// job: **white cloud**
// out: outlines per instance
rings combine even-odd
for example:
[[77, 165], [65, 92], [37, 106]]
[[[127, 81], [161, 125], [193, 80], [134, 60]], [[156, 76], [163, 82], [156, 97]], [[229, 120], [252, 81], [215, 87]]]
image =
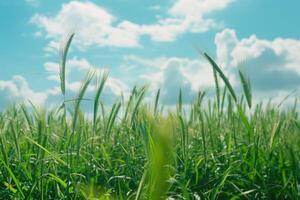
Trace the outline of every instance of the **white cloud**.
[[[67, 64], [66, 73], [66, 80], [67, 98], [73, 98], [77, 94], [80, 89], [83, 80], [86, 74], [91, 71], [95, 72], [95, 79], [109, 69], [104, 68], [100, 68], [96, 67], [91, 64], [85, 59], [81, 59], [74, 57], [67, 61], [66, 66]], [[111, 103], [122, 94], [126, 97], [128, 96], [129, 89], [127, 85], [119, 79], [109, 76], [106, 83], [103, 93], [103, 97], [107, 102]], [[48, 62], [44, 64], [44, 68], [48, 75], [47, 79], [54, 81], [58, 83], [60, 82], [59, 73], [59, 64], [54, 62]], [[87, 90], [86, 96], [92, 98], [95, 93], [96, 87], [96, 81], [92, 81]], [[57, 94], [54, 95], [60, 95], [58, 92]]]
[[230, 29], [225, 29], [225, 30], [217, 34], [215, 40], [217, 48], [217, 54], [218, 60], [224, 67], [228, 71], [238, 79], [235, 73], [237, 71], [237, 67], [243, 67], [249, 75], [255, 91], [271, 92], [280, 91], [291, 91], [294, 89], [299, 88], [300, 84], [300, 60], [297, 52], [300, 52], [300, 40], [290, 39], [276, 38], [273, 40], [267, 40], [259, 39], [255, 34], [247, 38], [239, 39], [237, 36], [235, 31]]
[[[91, 2], [87, 2], [71, 1], [70, 3], [64, 4], [58, 14], [53, 17], [47, 17], [43, 15], [37, 14], [31, 18], [31, 22], [38, 25], [40, 27], [46, 32], [48, 38], [54, 39], [55, 43], [63, 38], [63, 36], [70, 32], [75, 32], [77, 43], [84, 47], [93, 44], [101, 46], [122, 46], [127, 47], [138, 46], [137, 42], [136, 34], [134, 31], [135, 25], [129, 22], [124, 21], [114, 28], [112, 24], [117, 19], [103, 8]], [[49, 48], [56, 48], [59, 46], [51, 44]]]
[[45, 102], [47, 98], [47, 92], [36, 92], [31, 89], [28, 83], [25, 78], [19, 75], [15, 75], [11, 80], [3, 81], [5, 80], [0, 80], [0, 97], [1, 95], [0, 102], [1, 108], [3, 108], [10, 104], [21, 102], [29, 103], [27, 102], [30, 101], [34, 104], [37, 105], [43, 105]]
[[137, 24], [127, 20], [119, 20], [104, 8], [91, 2], [72, 1], [66, 4], [63, 4], [61, 9], [56, 16], [47, 16], [40, 14], [35, 14], [30, 21], [40, 27], [46, 33], [46, 37], [51, 39], [51, 41], [45, 50], [50, 51], [57, 50], [59, 42], [63, 36], [70, 32], [76, 32], [75, 44], [81, 48], [87, 47], [91, 45], [119, 47], [140, 47], [140, 37], [145, 35], [150, 37], [153, 41], [174, 41], [180, 35], [186, 32], [203, 32], [220, 25], [211, 18], [206, 19], [204, 15], [226, 8], [232, 0], [224, 0], [220, 1], [214, 0], [190, 0], [186, 3], [182, 0], [177, 0], [168, 12], [168, 17], [159, 20], [152, 24]]
[[124, 59], [128, 66], [135, 65], [136, 67], [131, 69], [128, 73], [137, 73], [140, 80], [141, 84], [150, 83], [150, 93], [154, 94], [157, 90], [157, 89], [161, 88], [162, 93], [162, 98], [163, 102], [169, 105], [176, 103], [178, 95], [180, 88], [181, 88], [184, 94], [185, 102], [189, 102], [193, 97], [199, 90], [199, 89], [203, 90], [212, 87], [214, 83], [213, 78], [211, 67], [203, 60], [183, 58], [173, 57], [165, 58], [167, 57], [162, 57], [150, 59], [147, 59], [132, 55], [128, 55]]
[[[159, 79], [164, 83], [163, 85], [171, 84], [167, 79], [173, 80], [171, 79], [177, 80], [172, 84], [177, 86], [189, 84], [192, 90], [197, 91], [201, 87], [209, 87], [213, 84], [213, 80], [211, 76], [211, 69], [209, 65], [205, 62], [203, 60], [183, 58], [174, 57], [170, 57], [164, 61], [161, 65], [160, 71], [157, 73], [162, 73], [162, 79]], [[151, 74], [148, 80], [152, 80]]]
[[[0, 80], [0, 110], [6, 107], [10, 104], [19, 103], [23, 103], [27, 104], [31, 102], [35, 105], [42, 106], [46, 106], [51, 108], [60, 105], [63, 100], [60, 87], [59, 68], [59, 64], [54, 62], [48, 62], [44, 64], [44, 68], [47, 74], [48, 74], [47, 79], [53, 81], [56, 85], [41, 92], [35, 91], [30, 87], [27, 80], [23, 77], [19, 75], [15, 75], [11, 80]], [[88, 88], [84, 97], [88, 99], [93, 99], [96, 91], [97, 85], [96, 79], [108, 69], [102, 68], [98, 68], [92, 65], [85, 59], [81, 59], [74, 57], [67, 62], [66, 77], [66, 100], [71, 100], [76, 97], [82, 85], [82, 81], [87, 73], [90, 71], [94, 71], [95, 75]], [[108, 106], [123, 95], [127, 99], [129, 95], [129, 88], [124, 82], [116, 78], [109, 76], [103, 91], [102, 98]], [[91, 103], [84, 102], [83, 106], [86, 111], [91, 108]]]
[[212, 19], [205, 19], [205, 15], [215, 11], [221, 10], [226, 8], [233, 0], [221, 0], [223, 1], [217, 0], [177, 0], [174, 5], [173, 5], [169, 11], [170, 14], [174, 17], [178, 17], [182, 19], [184, 19], [181, 24], [187, 24], [189, 30], [190, 28], [192, 32], [204, 32], [211, 28], [219, 26], [219, 24]]
[[[236, 89], [240, 88], [237, 73], [237, 66], [243, 66], [251, 79], [256, 98], [274, 97], [277, 103], [289, 92], [300, 87], [300, 59], [296, 52], [300, 52], [300, 40], [277, 38], [273, 40], [268, 40], [260, 39], [254, 35], [244, 38], [238, 38], [235, 30], [230, 29], [226, 29], [219, 33], [215, 37], [217, 61], [225, 72], [230, 78]], [[145, 81], [151, 84], [150, 93], [154, 93], [159, 88], [161, 88], [163, 102], [169, 105], [176, 103], [179, 90], [181, 87], [187, 104], [199, 89], [204, 90], [214, 86], [213, 77], [211, 67], [204, 59], [199, 59], [172, 57], [142, 58], [136, 55], [126, 55], [120, 68], [125, 69], [129, 66], [127, 73], [117, 77], [110, 77], [108, 80], [102, 96], [105, 101], [111, 103], [123, 93], [126, 97], [129, 93], [130, 87], [137, 82], [145, 84]], [[48, 78], [58, 85], [44, 92], [37, 92], [32, 90], [25, 79], [20, 76], [16, 76], [8, 81], [0, 81], [0, 96], [5, 98], [0, 98], [0, 104], [5, 106], [7, 102], [23, 101], [28, 99], [37, 104], [41, 104], [61, 101], [60, 97], [59, 78], [59, 67], [58, 63], [48, 62], [44, 65], [45, 70], [48, 74]], [[104, 72], [105, 68], [98, 68], [94, 66], [85, 59], [74, 57], [67, 61], [67, 99], [72, 99], [77, 93], [81, 85], [81, 81], [86, 73], [90, 70], [96, 70], [98, 75]], [[95, 93], [95, 82], [93, 81], [88, 89], [86, 96], [92, 99]]]
[[[188, 21], [184, 19], [174, 18], [168, 18], [164, 19], [160, 19], [156, 24], [147, 25], [143, 25], [140, 27], [142, 32], [145, 34], [149, 35], [150, 37], [153, 41], [164, 42], [171, 42], [175, 40], [179, 35], [185, 32], [186, 32], [189, 27], [189, 23]], [[203, 31], [198, 31], [201, 32], [205, 32], [207, 29], [207, 25], [203, 23]]]
[[48, 80], [52, 80], [58, 82], [60, 81], [59, 73], [60, 69], [59, 71], [59, 65], [56, 63], [51, 62], [47, 62], [44, 64], [44, 68], [47, 73], [48, 73], [48, 77], [47, 78]]
[[238, 42], [238, 39], [236, 34], [234, 30], [230, 29], [226, 29], [226, 30], [216, 34], [215, 38], [216, 50], [217, 57], [220, 65], [226, 67], [228, 66], [232, 59], [229, 54]]
[[[277, 38], [273, 40], [268, 40], [260, 39], [253, 35], [246, 38], [239, 39], [235, 30], [230, 29], [226, 29], [219, 33], [215, 37], [217, 61], [238, 92], [242, 89], [237, 72], [239, 67], [243, 68], [250, 77], [251, 83], [253, 87], [254, 98], [259, 99], [274, 99], [277, 103], [283, 99], [285, 95], [294, 90], [300, 88], [300, 59], [297, 52], [300, 52], [300, 40]], [[141, 84], [147, 82], [151, 84], [151, 91], [154, 93], [159, 88], [161, 88], [163, 97], [165, 103], [171, 104], [176, 102], [179, 89], [181, 87], [188, 100], [200, 89], [203, 90], [214, 87], [214, 81], [211, 67], [205, 59], [193, 59], [173, 57], [162, 57], [147, 59], [133, 55], [129, 55], [124, 58], [123, 68], [128, 67], [128, 74], [135, 73], [135, 76], [139, 76]]]
[[234, 0], [221, 0], [223, 1], [217, 0], [177, 0], [173, 6], [171, 8], [169, 12], [173, 15], [181, 16], [186, 18], [193, 17], [200, 17], [206, 14], [214, 11], [221, 10], [227, 7], [229, 3], [230, 3]]
[[[74, 58], [69, 59], [66, 64], [67, 65], [66, 72], [67, 79], [70, 81], [75, 80], [81, 77], [81, 78], [90, 71], [94, 71], [95, 75], [99, 75], [102, 73], [106, 70], [108, 69], [104, 68], [97, 68], [92, 65], [85, 59], [79, 59], [75, 57], [72, 57]], [[47, 79], [50, 80], [57, 81], [55, 82], [60, 82], [59, 71], [60, 73], [59, 64], [55, 62], [47, 62], [45, 63], [44, 64], [44, 68], [48, 75]]]

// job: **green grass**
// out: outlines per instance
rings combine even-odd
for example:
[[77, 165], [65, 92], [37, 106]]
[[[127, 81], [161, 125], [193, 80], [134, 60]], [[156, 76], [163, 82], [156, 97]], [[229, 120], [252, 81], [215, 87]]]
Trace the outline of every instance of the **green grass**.
[[[216, 85], [216, 95], [213, 100], [206, 96], [205, 92], [200, 92], [190, 105], [190, 112], [185, 112], [182, 99], [185, 91], [179, 91], [177, 110], [163, 114], [159, 89], [151, 102], [143, 101], [148, 87], [134, 87], [128, 101], [116, 101], [109, 111], [104, 109], [101, 95], [107, 79], [107, 73], [97, 78], [92, 119], [86, 118], [80, 108], [86, 90], [95, 73], [90, 72], [86, 77], [76, 99], [71, 101], [64, 99], [59, 109], [49, 110], [19, 105], [9, 108], [0, 114], [0, 199], [164, 199], [168, 198], [179, 199], [300, 199], [300, 123], [296, 104], [292, 107], [283, 109], [272, 105], [252, 104], [252, 93], [249, 78], [240, 70], [241, 87], [245, 93], [238, 95], [228, 79], [214, 60], [204, 52], [204, 56], [212, 66]], [[61, 90], [64, 97], [66, 92], [65, 85], [66, 57], [73, 35], [71, 35], [62, 51], [61, 72]], [[67, 103], [74, 104], [73, 110], [66, 110]]]

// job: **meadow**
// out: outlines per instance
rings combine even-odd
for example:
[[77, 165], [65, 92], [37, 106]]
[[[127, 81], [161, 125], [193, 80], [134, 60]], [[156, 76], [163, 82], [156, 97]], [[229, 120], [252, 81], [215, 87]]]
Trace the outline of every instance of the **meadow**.
[[[300, 199], [300, 124], [297, 101], [293, 105], [282, 107], [282, 104], [262, 103], [253, 105], [251, 86], [249, 79], [245, 73], [239, 71], [242, 94], [238, 94], [218, 65], [207, 53], [201, 53], [211, 65], [215, 82], [215, 94], [213, 98], [208, 97], [204, 91], [200, 91], [195, 99], [190, 103], [188, 113], [183, 104], [183, 91], [178, 91], [177, 109], [168, 111], [160, 103], [160, 89], [151, 102], [143, 101], [148, 87], [134, 87], [128, 100], [115, 102], [108, 111], [100, 98], [108, 76], [105, 72], [98, 80], [98, 86], [93, 100], [93, 117], [86, 117], [81, 108], [85, 92], [95, 75], [91, 71], [85, 78], [77, 97], [71, 101], [67, 99], [56, 109], [40, 108], [34, 105], [16, 105], [8, 108], [0, 114], [0, 199], [155, 199]], [[61, 93], [66, 97], [66, 87], [67, 53], [74, 35], [70, 35], [62, 51], [60, 67]]]

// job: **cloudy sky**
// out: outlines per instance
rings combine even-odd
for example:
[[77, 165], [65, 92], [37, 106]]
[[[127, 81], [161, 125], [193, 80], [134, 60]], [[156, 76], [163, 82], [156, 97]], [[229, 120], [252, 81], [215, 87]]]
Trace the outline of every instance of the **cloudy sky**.
[[[266, 99], [282, 97], [300, 86], [300, 1], [296, 0], [166, 0], [150, 0], [146, 1], [136, 0], [86, 0], [80, 1], [52, 0], [0, 0], [0, 109], [12, 103], [29, 100], [36, 104], [44, 105], [55, 104], [61, 97], [59, 87], [58, 69], [59, 51], [62, 42], [72, 31], [76, 34], [71, 48], [67, 65], [67, 93], [69, 98], [75, 95], [85, 74], [92, 68], [100, 74], [105, 70], [109, 71], [110, 76], [104, 92], [103, 98], [109, 102], [114, 101], [122, 92], [126, 98], [133, 85], [149, 84], [149, 98], [158, 88], [162, 88], [162, 100], [164, 104], [173, 105], [176, 101], [179, 88], [182, 88], [186, 101], [190, 101], [194, 94], [199, 90], [210, 89], [213, 85], [213, 78], [210, 67], [197, 51], [197, 48], [207, 52], [220, 64], [237, 89], [239, 82], [236, 72], [239, 67], [243, 67], [249, 75], [257, 97]], [[95, 89], [94, 81], [88, 91], [88, 95], [92, 95]]]

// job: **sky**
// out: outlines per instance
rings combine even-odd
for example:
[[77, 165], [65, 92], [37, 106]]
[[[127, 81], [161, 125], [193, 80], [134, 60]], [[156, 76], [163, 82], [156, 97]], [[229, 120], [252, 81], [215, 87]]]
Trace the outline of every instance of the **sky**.
[[[279, 101], [286, 95], [300, 87], [300, 11], [299, 13], [300, 1], [296, 0], [183, 0], [101, 0], [68, 1], [64, 0], [0, 0], [0, 109], [19, 102], [32, 103], [43, 106], [57, 105], [62, 99], [59, 81], [59, 58], [61, 46], [71, 33], [76, 33], [68, 55], [67, 70], [67, 98], [72, 99], [77, 93], [82, 81], [89, 70], [94, 70], [97, 76], [109, 71], [109, 77], [102, 98], [109, 104], [120, 98], [121, 93], [126, 99], [134, 85], [149, 85], [147, 98], [153, 99], [157, 89], [161, 88], [161, 102], [166, 105], [172, 105], [176, 103], [179, 89], [182, 89], [185, 103], [190, 102], [199, 90], [208, 90], [214, 87], [212, 70], [208, 63], [199, 53], [199, 49], [211, 55], [222, 68], [236, 89], [239, 90], [240, 86], [237, 70], [241, 68], [249, 75], [255, 96], [257, 100], [272, 99]], [[96, 85], [94, 80], [85, 95], [93, 97]]]

